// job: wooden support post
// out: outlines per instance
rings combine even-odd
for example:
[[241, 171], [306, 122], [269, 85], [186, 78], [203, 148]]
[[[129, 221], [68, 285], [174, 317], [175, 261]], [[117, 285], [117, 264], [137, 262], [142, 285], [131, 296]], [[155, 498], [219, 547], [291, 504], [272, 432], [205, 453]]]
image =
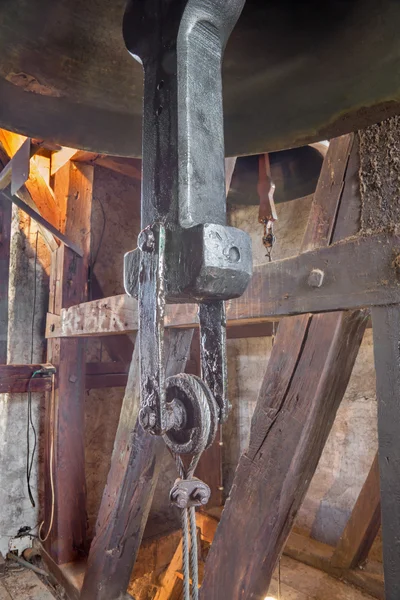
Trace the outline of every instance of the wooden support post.
[[[52, 526], [45, 548], [57, 564], [73, 561], [86, 549], [86, 497], [84, 435], [85, 340], [53, 339], [48, 348], [48, 360], [57, 367], [57, 388], [54, 395], [54, 423], [51, 422], [51, 394], [48, 398], [46, 416], [46, 438], [45, 519], [44, 534]], [[86, 299], [89, 262], [93, 174], [93, 166], [67, 164], [55, 177], [63, 176], [63, 189], [58, 191], [66, 198], [65, 207], [66, 220], [65, 233], [84, 250], [84, 255], [81, 259], [69, 248], [61, 246], [53, 255], [50, 283], [50, 311], [59, 315], [62, 308], [67, 308]], [[54, 480], [54, 498], [52, 492], [50, 479], [51, 455], [52, 447], [54, 458], [52, 471]]]
[[362, 488], [347, 524], [339, 541], [332, 558], [332, 567], [344, 568], [347, 569], [355, 568], [366, 560], [372, 545], [379, 530], [381, 522], [381, 510], [379, 476], [378, 456], [375, 456], [374, 460], [366, 480]]
[[[145, 433], [137, 421], [139, 406], [139, 373], [138, 346], [136, 346], [131, 366], [114, 447], [110, 470], [97, 521], [95, 538], [92, 543], [88, 559], [88, 563], [80, 600], [119, 600], [126, 592], [132, 571], [140, 545], [158, 476], [165, 445], [162, 439]], [[175, 330], [167, 333], [166, 356], [166, 374], [169, 376], [185, 370], [186, 360], [189, 354], [192, 332]]]
[[398, 306], [377, 307], [372, 310], [372, 318], [375, 362], [377, 386], [378, 411], [379, 462], [382, 512], [382, 527], [384, 570], [386, 600], [397, 600], [400, 596], [400, 505], [398, 500], [400, 496], [400, 337], [400, 307]]
[[0, 364], [6, 364], [7, 360], [8, 315], [8, 298], [9, 276], [10, 248], [11, 220], [12, 209], [11, 204], [0, 195]]
[[[204, 580], [200, 595], [202, 599], [217, 600], [223, 598], [262, 598], [267, 592], [273, 571], [315, 470], [349, 379], [366, 324], [366, 317], [363, 313], [330, 313], [311, 317], [307, 315], [281, 320], [252, 421], [249, 448], [240, 459], [232, 488], [207, 560]], [[343, 190], [346, 185], [346, 172], [353, 136], [343, 136], [332, 141], [322, 168], [302, 248], [304, 252], [328, 245], [332, 239]]]

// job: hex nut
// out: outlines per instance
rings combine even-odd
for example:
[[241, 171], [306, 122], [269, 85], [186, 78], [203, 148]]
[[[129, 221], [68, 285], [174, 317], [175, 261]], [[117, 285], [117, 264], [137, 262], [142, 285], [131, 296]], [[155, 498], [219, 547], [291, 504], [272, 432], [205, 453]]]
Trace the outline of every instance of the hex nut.
[[152, 429], [155, 426], [156, 422], [156, 415], [153, 409], [149, 406], [145, 406], [140, 410], [139, 417], [139, 421], [144, 430]]

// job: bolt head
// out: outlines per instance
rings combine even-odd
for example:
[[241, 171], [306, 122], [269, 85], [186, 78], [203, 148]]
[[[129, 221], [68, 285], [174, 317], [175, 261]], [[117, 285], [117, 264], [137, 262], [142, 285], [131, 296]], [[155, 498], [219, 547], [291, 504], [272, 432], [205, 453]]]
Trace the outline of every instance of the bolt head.
[[324, 273], [325, 272], [320, 269], [313, 269], [310, 274], [308, 278], [308, 285], [311, 287], [318, 288], [322, 286], [324, 278]]
[[145, 406], [140, 410], [139, 415], [139, 421], [144, 430], [152, 429], [155, 426], [156, 422], [156, 415], [154, 411], [151, 407], [147, 406]]
[[146, 228], [139, 233], [138, 240], [138, 247], [144, 252], [153, 252], [155, 248], [155, 239], [154, 232], [150, 228]]

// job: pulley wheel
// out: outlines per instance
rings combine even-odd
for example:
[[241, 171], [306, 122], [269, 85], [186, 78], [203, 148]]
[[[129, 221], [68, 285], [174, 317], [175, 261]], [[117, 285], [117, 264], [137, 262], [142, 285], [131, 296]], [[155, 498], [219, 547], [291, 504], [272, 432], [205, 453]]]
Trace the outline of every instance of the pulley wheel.
[[166, 396], [167, 402], [171, 407], [173, 402], [182, 405], [185, 415], [185, 422], [181, 428], [173, 427], [163, 437], [167, 446], [176, 454], [194, 454], [201, 453], [211, 445], [215, 438], [218, 426], [219, 408], [208, 386], [197, 376], [182, 373], [175, 376], [169, 377], [166, 382]]

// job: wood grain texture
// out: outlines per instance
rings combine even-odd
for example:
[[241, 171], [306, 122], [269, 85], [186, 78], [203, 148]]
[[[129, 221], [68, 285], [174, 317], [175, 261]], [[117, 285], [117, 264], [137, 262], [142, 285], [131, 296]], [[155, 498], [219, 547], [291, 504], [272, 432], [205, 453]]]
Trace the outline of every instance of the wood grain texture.
[[[260, 392], [251, 427], [249, 447], [240, 459], [231, 492], [226, 504], [207, 560], [204, 581], [200, 593], [201, 599], [216, 600], [223, 597], [257, 599], [265, 596], [275, 567], [314, 472], [350, 376], [366, 324], [365, 315], [359, 312], [351, 313], [340, 312], [314, 316], [304, 315], [281, 321]], [[304, 252], [330, 244], [340, 204], [347, 164], [352, 145], [352, 136], [344, 136], [333, 141], [325, 158], [302, 246]]]
[[[111, 462], [111, 466], [98, 517], [95, 536], [90, 549], [87, 569], [81, 595], [81, 600], [116, 600], [127, 591], [131, 574], [140, 545], [158, 476], [165, 447], [162, 439], [145, 433], [137, 421], [140, 401], [138, 347], [136, 345], [130, 370]], [[171, 331], [168, 336], [166, 351], [166, 372], [167, 376], [184, 371], [190, 347], [192, 331]]]
[[400, 306], [376, 307], [372, 311], [372, 319], [378, 407], [378, 438], [382, 517], [383, 558], [384, 562], [386, 600], [394, 600], [400, 598], [400, 505], [398, 500], [400, 496], [400, 412], [399, 408], [400, 396]]
[[176, 587], [183, 588], [177, 573], [182, 567], [182, 541], [180, 541], [178, 546], [172, 559], [164, 574], [160, 577], [160, 586], [155, 595], [153, 600], [170, 600], [171, 597]]
[[307, 228], [302, 245], [302, 252], [306, 252], [313, 249], [329, 245], [331, 242], [336, 223], [336, 218], [339, 210], [341, 198], [345, 180], [346, 171], [350, 154], [354, 140], [354, 134], [348, 134], [335, 139], [331, 141], [330, 146], [324, 160], [314, 197], [315, 201], [312, 204]]
[[[308, 565], [328, 574], [333, 577], [349, 583], [357, 587], [361, 590], [380, 600], [384, 600], [384, 592], [383, 579], [382, 575], [379, 571], [378, 565], [374, 564], [372, 570], [349, 569], [341, 568], [333, 565], [332, 560], [335, 550], [333, 547], [308, 537], [299, 534], [292, 531], [290, 534], [283, 550], [283, 554], [296, 560], [299, 564]], [[197, 512], [196, 517], [197, 525], [200, 530], [201, 535], [201, 539], [209, 544], [212, 544], [217, 528], [220, 519], [205, 512]], [[320, 596], [326, 598], [330, 600], [329, 594]], [[273, 578], [277, 575], [275, 570]], [[331, 584], [331, 590], [335, 587]], [[317, 590], [314, 585], [314, 592]]]
[[332, 560], [332, 566], [344, 568], [354, 568], [366, 560], [369, 552], [381, 525], [381, 505], [378, 456], [376, 456], [347, 523], [335, 550]]
[[[21, 189], [27, 191], [34, 200], [36, 206], [43, 217], [58, 229], [60, 225], [60, 219], [61, 213], [53, 192], [42, 175], [38, 164], [33, 160], [31, 160], [29, 177], [25, 184]], [[9, 158], [12, 158], [26, 140], [27, 137], [1, 129], [0, 130], [0, 143]]]
[[[125, 335], [126, 336], [105, 336], [103, 340], [102, 340], [112, 361], [121, 361], [127, 366], [129, 366], [133, 356], [134, 345], [129, 336]], [[100, 284], [95, 274], [91, 274], [90, 290], [92, 299], [104, 299], [104, 294]]]
[[49, 376], [45, 377], [32, 377], [36, 370], [41, 369], [43, 365], [39, 364], [27, 365], [17, 365], [0, 365], [0, 393], [22, 393], [30, 391], [51, 391], [51, 379]]
[[[0, 195], [0, 364], [5, 364], [7, 360], [8, 319], [8, 299], [9, 277], [10, 251], [11, 221], [12, 210], [11, 203], [7, 201], [4, 197]], [[0, 169], [3, 164], [0, 153]]]
[[[82, 555], [86, 548], [86, 492], [84, 442], [85, 340], [73, 339], [52, 339], [48, 346], [48, 360], [57, 367], [57, 389], [55, 393], [55, 423], [53, 433], [50, 421], [50, 393], [47, 398], [46, 423], [46, 445], [45, 449], [46, 473], [50, 472], [50, 444], [54, 438], [54, 477], [55, 499], [54, 524], [46, 544], [47, 550], [57, 564], [70, 562]], [[57, 315], [61, 310], [87, 299], [87, 286], [90, 251], [90, 240], [93, 174], [93, 167], [85, 165], [78, 166], [67, 164], [56, 175], [63, 183], [58, 186], [57, 194], [65, 199], [65, 233], [82, 248], [84, 255], [82, 259], [68, 248], [61, 245], [52, 256], [49, 303], [50, 310]], [[49, 478], [45, 478], [45, 524], [49, 525], [51, 512], [52, 496]]]
[[[32, 377], [35, 372], [40, 369], [43, 365], [38, 364], [30, 365], [17, 365], [0, 365], [0, 393], [25, 393], [29, 391], [34, 392], [50, 392], [52, 387], [51, 376], [47, 375], [41, 375]], [[119, 363], [88, 363], [86, 366], [85, 389], [100, 389], [108, 387], [125, 387], [128, 375], [125, 364]]]
[[[400, 236], [393, 234], [375, 234], [342, 241], [330, 246], [257, 267], [254, 272], [249, 288], [242, 297], [227, 303], [227, 327], [259, 324], [267, 326], [272, 319], [290, 315], [345, 310], [398, 303], [400, 299], [400, 279], [399, 268], [395, 259], [399, 256]], [[61, 312], [61, 319], [49, 315], [46, 332], [47, 337], [72, 337], [110, 335], [136, 331], [138, 326], [137, 300], [125, 295], [113, 297], [82, 304]], [[198, 326], [197, 305], [166, 305], [166, 327], [194, 328]], [[323, 281], [321, 287], [312, 287], [308, 282], [310, 274], [315, 268], [323, 272]]]

